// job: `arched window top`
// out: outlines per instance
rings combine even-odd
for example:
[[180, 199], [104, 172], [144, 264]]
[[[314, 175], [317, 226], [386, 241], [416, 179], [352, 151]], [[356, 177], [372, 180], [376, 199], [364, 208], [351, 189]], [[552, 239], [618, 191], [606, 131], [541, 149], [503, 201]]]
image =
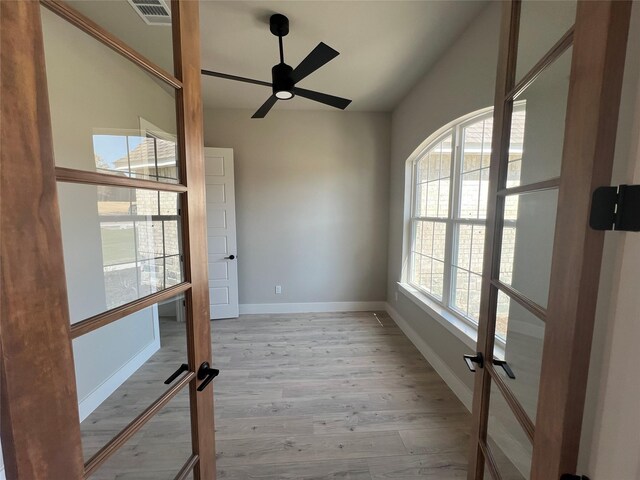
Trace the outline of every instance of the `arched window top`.
[[492, 117], [493, 113], [493, 107], [487, 107], [462, 116], [441, 127], [427, 137], [412, 153], [408, 158], [406, 162], [415, 162], [418, 160], [437, 144], [443, 137], [455, 130], [457, 126], [485, 117]]

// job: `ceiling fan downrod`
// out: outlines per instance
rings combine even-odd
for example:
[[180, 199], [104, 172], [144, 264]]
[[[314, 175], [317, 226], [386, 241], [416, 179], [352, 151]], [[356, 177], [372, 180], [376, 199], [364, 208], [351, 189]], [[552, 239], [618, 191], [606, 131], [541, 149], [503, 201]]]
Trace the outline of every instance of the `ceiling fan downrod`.
[[279, 41], [280, 63], [284, 63], [283, 40], [281, 39], [289, 33], [289, 22], [288, 18], [284, 15], [280, 14], [273, 14], [270, 18], [270, 30], [272, 34], [278, 37]]
[[281, 14], [273, 14], [270, 18], [270, 30], [272, 34], [278, 37], [279, 43], [279, 47], [280, 63], [272, 67], [272, 77], [273, 93], [278, 99], [285, 100], [291, 99], [295, 96], [294, 91], [295, 81], [293, 77], [293, 68], [284, 62], [283, 37], [289, 34], [289, 21], [287, 17]]

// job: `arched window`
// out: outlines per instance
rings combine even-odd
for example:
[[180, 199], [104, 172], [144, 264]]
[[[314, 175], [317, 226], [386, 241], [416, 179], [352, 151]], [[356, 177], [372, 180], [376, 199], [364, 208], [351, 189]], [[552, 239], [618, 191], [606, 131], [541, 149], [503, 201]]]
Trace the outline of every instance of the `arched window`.
[[[411, 158], [412, 177], [411, 186], [410, 254], [407, 283], [457, 317], [475, 324], [479, 318], [490, 161], [493, 119], [493, 109], [486, 109], [462, 118], [435, 134], [425, 147]], [[519, 182], [525, 119], [525, 103], [521, 102], [514, 107], [507, 186], [516, 186]], [[514, 229], [509, 227], [509, 219], [515, 219], [517, 205], [508, 204], [506, 214], [501, 265], [512, 265], [514, 241]]]

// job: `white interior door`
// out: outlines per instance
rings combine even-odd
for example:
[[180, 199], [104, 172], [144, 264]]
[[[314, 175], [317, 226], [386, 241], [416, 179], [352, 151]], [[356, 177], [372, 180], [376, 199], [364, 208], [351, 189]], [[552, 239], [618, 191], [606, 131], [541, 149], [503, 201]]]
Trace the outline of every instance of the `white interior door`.
[[234, 318], [239, 317], [237, 256], [233, 151], [229, 148], [205, 148], [205, 170], [208, 248], [210, 303], [210, 313], [211, 319]]

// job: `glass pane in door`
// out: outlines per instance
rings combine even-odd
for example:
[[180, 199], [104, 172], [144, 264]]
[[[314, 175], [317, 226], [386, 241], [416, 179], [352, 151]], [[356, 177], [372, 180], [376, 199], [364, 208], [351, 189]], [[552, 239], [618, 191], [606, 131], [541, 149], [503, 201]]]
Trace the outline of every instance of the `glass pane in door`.
[[537, 405], [543, 342], [545, 329], [545, 323], [507, 295], [499, 290], [498, 295], [496, 322], [496, 335], [494, 351], [494, 358], [507, 362], [508, 367], [516, 378], [509, 377], [506, 370], [496, 364], [495, 369], [504, 380], [528, 415], [531, 420], [535, 421]]
[[126, 0], [66, 0], [69, 5], [148, 59], [172, 75], [174, 70], [173, 60], [171, 6], [170, 0], [139, 0], [130, 2]]
[[180, 194], [143, 189], [63, 183], [59, 182], [58, 188], [65, 265], [71, 324], [173, 286], [183, 281], [181, 223], [179, 208]]
[[499, 280], [515, 289], [543, 308], [547, 306], [551, 265], [551, 259], [554, 241], [558, 192], [554, 189], [507, 196], [505, 200], [505, 215], [502, 239]]
[[89, 477], [90, 480], [173, 480], [192, 455], [192, 443], [190, 423], [189, 396], [188, 387], [180, 392], [151, 419], [112, 456]]
[[528, 479], [531, 468], [532, 444], [517, 420], [508, 404], [497, 387], [492, 383], [490, 397], [487, 437], [487, 444], [493, 457], [502, 480], [523, 480]]
[[[187, 363], [187, 343], [183, 296], [149, 307], [76, 338], [72, 342], [74, 359], [83, 449], [85, 462], [171, 387], [165, 382], [183, 363]], [[177, 382], [183, 375], [183, 371], [172, 383]]]
[[572, 53], [571, 47], [549, 66], [518, 96], [513, 105], [512, 122], [511, 122], [507, 187], [525, 185], [550, 179], [560, 175], [564, 138], [565, 120], [567, 105]]
[[551, 49], [572, 26], [575, 21], [577, 0], [555, 0], [551, 1], [525, 0], [521, 3], [521, 8], [516, 71], [516, 81], [518, 81], [531, 70], [536, 63]]
[[[42, 21], [55, 160], [57, 166], [120, 176], [172, 183], [179, 182], [175, 91], [131, 62], [61, 18], [42, 7]], [[93, 4], [119, 6], [121, 2], [79, 2], [91, 9]], [[126, 1], [124, 7], [133, 11]]]

